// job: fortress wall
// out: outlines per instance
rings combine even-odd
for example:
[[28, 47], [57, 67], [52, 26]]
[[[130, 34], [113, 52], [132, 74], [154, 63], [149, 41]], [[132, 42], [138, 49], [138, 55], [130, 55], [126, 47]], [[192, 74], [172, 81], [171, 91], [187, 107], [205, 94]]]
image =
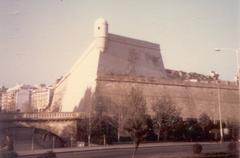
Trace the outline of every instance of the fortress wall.
[[90, 89], [93, 93], [95, 91], [95, 87], [96, 83], [95, 81], [97, 77], [97, 67], [100, 53], [97, 49], [93, 49], [87, 56], [79, 66], [75, 68], [75, 69], [71, 74], [69, 77], [68, 85], [63, 99], [62, 106], [62, 112], [70, 112], [74, 111], [75, 108], [78, 107], [81, 100], [84, 97], [86, 90]]
[[52, 104], [52, 108], [57, 107], [59, 107], [59, 111], [64, 112], [71, 112], [75, 111], [76, 108], [79, 108], [79, 105], [81, 101], [85, 96], [87, 91], [93, 93], [94, 93], [96, 84], [97, 73], [99, 61], [99, 57], [101, 53], [101, 51], [95, 47], [95, 43], [93, 42], [90, 46], [83, 54], [73, 67], [63, 78], [56, 87], [54, 93], [53, 101]]
[[101, 54], [98, 69], [98, 75], [106, 75], [106, 74], [110, 75], [114, 74], [121, 75], [144, 76], [161, 78], [162, 77], [166, 77], [166, 75], [161, 55], [160, 50], [160, 45], [152, 43], [134, 39], [117, 35], [112, 34], [108, 34], [107, 38], [106, 47], [103, 53]]
[[[198, 118], [200, 114], [205, 113], [213, 120], [219, 120], [218, 109], [218, 93], [217, 84], [213, 83], [208, 84], [204, 83], [196, 83], [183, 81], [167, 80], [159, 80], [135, 79], [127, 77], [102, 77], [104, 76], [98, 78], [97, 83], [97, 89], [98, 95], [108, 96], [115, 100], [120, 97], [123, 99], [128, 94], [132, 87], [140, 88], [143, 92], [147, 100], [149, 113], [151, 113], [151, 104], [157, 97], [164, 96], [169, 96], [173, 101], [181, 112], [183, 117], [186, 118], [192, 117], [193, 118]], [[222, 118], [225, 120], [239, 120], [239, 109], [238, 90], [237, 86], [225, 86], [225, 84], [220, 84], [220, 91]]]
[[57, 85], [55, 88], [53, 93], [54, 93], [52, 102], [50, 111], [52, 112], [56, 112], [61, 111], [63, 98], [66, 91], [68, 80], [68, 76], [65, 76]]
[[[198, 82], [194, 82], [170, 79], [165, 70], [160, 50], [160, 45], [153, 43], [113, 34], [108, 33], [108, 25], [106, 20], [99, 18], [94, 25], [94, 41], [72, 68], [63, 78], [55, 88], [54, 95], [51, 108], [56, 110], [58, 106], [61, 112], [86, 111], [90, 105], [93, 94], [111, 97], [113, 101], [118, 101], [124, 98], [132, 88], [130, 87], [138, 87], [143, 90], [144, 95], [147, 99], [149, 113], [151, 113], [150, 105], [154, 100], [160, 96], [170, 96], [182, 113], [182, 117], [197, 117], [202, 113], [206, 113], [213, 119], [218, 119], [218, 84], [214, 81], [207, 80]], [[236, 84], [231, 82], [220, 83], [220, 93], [222, 109], [222, 115], [225, 120], [229, 120], [236, 119], [239, 114], [239, 106], [238, 89]]]

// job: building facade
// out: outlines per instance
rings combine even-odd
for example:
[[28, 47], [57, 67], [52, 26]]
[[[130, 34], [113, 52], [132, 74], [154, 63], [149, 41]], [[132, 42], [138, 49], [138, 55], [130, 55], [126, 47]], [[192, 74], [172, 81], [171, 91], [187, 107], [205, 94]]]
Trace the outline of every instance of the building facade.
[[31, 97], [31, 105], [33, 109], [33, 111], [42, 112], [40, 111], [45, 111], [51, 103], [51, 99], [53, 94], [53, 88], [48, 86], [49, 87], [44, 86], [40, 86], [36, 88], [37, 89], [32, 90]]
[[3, 103], [3, 98], [2, 100], [3, 96], [3, 95], [7, 90], [8, 89], [3, 86], [4, 87], [0, 88], [0, 111], [2, 111]]
[[23, 112], [27, 112], [31, 111], [31, 92], [33, 88], [32, 86], [28, 85], [16, 85], [15, 87], [9, 88], [6, 92], [2, 93], [2, 110], [8, 112], [17, 112], [15, 111]]

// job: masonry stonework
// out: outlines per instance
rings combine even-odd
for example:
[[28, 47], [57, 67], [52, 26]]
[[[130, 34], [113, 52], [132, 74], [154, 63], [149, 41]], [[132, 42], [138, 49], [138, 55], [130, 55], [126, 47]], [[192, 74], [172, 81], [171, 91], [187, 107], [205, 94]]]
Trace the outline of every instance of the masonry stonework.
[[151, 113], [151, 103], [157, 98], [167, 96], [171, 98], [181, 113], [183, 118], [198, 118], [202, 113], [206, 113], [213, 120], [219, 120], [218, 105], [218, 85], [219, 87], [220, 97], [220, 102], [222, 110], [222, 116], [223, 120], [228, 121], [239, 121], [239, 110], [238, 89], [235, 83], [230, 83], [233, 85], [227, 85], [224, 83], [219, 83], [219, 85], [217, 83], [205, 83], [185, 81], [159, 80], [154, 79], [149, 80], [144, 78], [136, 78], [109, 76], [107, 77], [99, 77], [97, 81], [97, 90], [98, 94], [103, 96], [112, 98], [112, 100], [120, 100], [116, 98], [124, 97], [128, 94], [132, 87], [142, 89], [143, 93], [147, 100], [149, 113]]

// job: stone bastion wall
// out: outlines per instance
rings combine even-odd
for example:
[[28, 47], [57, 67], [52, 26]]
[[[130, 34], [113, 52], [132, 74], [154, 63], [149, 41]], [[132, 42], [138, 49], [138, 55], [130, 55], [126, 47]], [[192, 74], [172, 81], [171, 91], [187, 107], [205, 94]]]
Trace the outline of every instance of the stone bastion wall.
[[[238, 85], [236, 82], [222, 81], [194, 81], [196, 82], [179, 80], [163, 79], [150, 78], [140, 77], [118, 76], [110, 75], [103, 75], [97, 77], [97, 86], [96, 92], [100, 95], [109, 97], [113, 100], [120, 100], [124, 98], [128, 94], [132, 87], [138, 88], [142, 90], [145, 97], [146, 97], [149, 114], [152, 112], [151, 107], [152, 102], [157, 98], [162, 96], [166, 96], [170, 97], [180, 111], [183, 118], [198, 118], [202, 113], [206, 113], [212, 120], [219, 120], [219, 111], [218, 113], [219, 103], [221, 107], [222, 119], [225, 121], [238, 121], [240, 116], [239, 112], [240, 108], [239, 103], [239, 96]], [[220, 102], [217, 101], [220, 97]]]

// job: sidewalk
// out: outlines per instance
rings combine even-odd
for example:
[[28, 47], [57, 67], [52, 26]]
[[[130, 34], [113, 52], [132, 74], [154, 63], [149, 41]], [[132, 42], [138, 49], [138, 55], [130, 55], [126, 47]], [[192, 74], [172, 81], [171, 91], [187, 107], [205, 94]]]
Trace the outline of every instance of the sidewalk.
[[[83, 147], [65, 148], [46, 149], [36, 150], [30, 151], [32, 150], [24, 151], [18, 151], [16, 152], [20, 155], [18, 156], [29, 156], [41, 154], [50, 151], [52, 151], [56, 153], [61, 153], [80, 152], [88, 151], [101, 150], [106, 150], [121, 149], [130, 148], [134, 148], [134, 145], [132, 144], [125, 144], [123, 145], [113, 145], [101, 146]], [[175, 146], [190, 146], [194, 144], [196, 144], [196, 142], [170, 142], [168, 143], [150, 143], [140, 144], [139, 148], [158, 147], [165, 147], [170, 146], [168, 147]], [[204, 145], [211, 144], [220, 144], [216, 142], [199, 142], [199, 143]], [[229, 142], [227, 142], [222, 143], [225, 144]]]

